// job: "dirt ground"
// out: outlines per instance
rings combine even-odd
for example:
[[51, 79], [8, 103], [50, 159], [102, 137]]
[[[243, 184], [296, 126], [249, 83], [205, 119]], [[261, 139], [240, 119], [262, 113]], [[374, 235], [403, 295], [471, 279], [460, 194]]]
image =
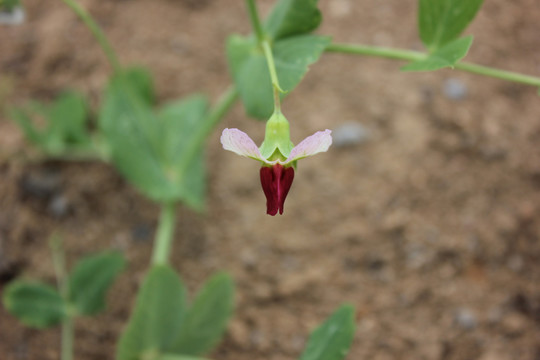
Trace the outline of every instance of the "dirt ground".
[[[219, 134], [224, 127], [239, 127], [262, 141], [264, 124], [248, 119], [238, 103], [208, 140], [209, 187], [206, 213], [198, 214], [180, 206], [173, 263], [193, 292], [213, 271], [226, 270], [234, 276], [237, 285], [236, 310], [225, 339], [210, 357], [218, 360], [295, 359], [300, 355], [309, 332], [344, 301], [357, 307], [357, 332], [348, 360], [423, 359], [539, 360], [540, 356], [540, 100], [534, 88], [450, 70], [426, 74], [399, 73], [399, 62], [326, 53], [283, 105], [295, 143], [317, 130], [361, 125], [368, 134], [354, 144], [332, 147], [329, 152], [301, 162], [282, 217], [265, 215], [265, 199], [258, 180], [258, 164], [220, 149]], [[113, 359], [115, 342], [128, 317], [134, 295], [148, 264], [159, 209], [123, 180], [114, 169], [105, 164], [41, 161], [6, 115], [0, 115], [0, 289], [20, 274], [55, 281], [47, 240], [54, 231], [62, 233], [70, 264], [85, 254], [109, 248], [123, 249], [130, 266], [111, 290], [107, 312], [76, 324], [76, 360]], [[250, 31], [243, 1], [203, 0], [88, 0], [80, 2], [97, 18], [124, 63], [147, 65], [155, 77], [159, 98], [163, 101], [201, 90], [216, 99], [231, 83], [223, 54], [226, 34]], [[19, 27], [0, 27], [0, 107], [33, 99], [48, 100], [67, 88], [82, 90], [97, 104], [111, 68], [89, 32], [61, 1], [26, 0], [28, 21]], [[467, 32], [476, 36], [468, 61], [540, 76], [540, 4], [535, 0], [489, 0]], [[335, 41], [421, 49], [416, 30], [416, 0], [319, 0], [325, 18], [319, 33], [332, 35]], [[1, 360], [58, 359], [59, 330], [38, 331], [25, 328], [0, 308], [0, 356]], [[259, 6], [266, 13], [273, 1], [264, 1]]]

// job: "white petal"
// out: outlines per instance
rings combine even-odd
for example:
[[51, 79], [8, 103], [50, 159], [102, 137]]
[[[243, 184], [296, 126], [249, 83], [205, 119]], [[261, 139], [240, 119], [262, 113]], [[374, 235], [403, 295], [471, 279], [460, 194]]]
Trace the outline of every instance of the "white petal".
[[284, 164], [290, 163], [290, 162], [310, 156], [314, 155], [320, 152], [326, 152], [332, 143], [331, 130], [327, 130], [323, 131], [320, 131], [306, 138], [297, 145], [292, 149], [290, 154]]
[[239, 155], [248, 157], [260, 161], [267, 162], [262, 156], [258, 148], [251, 138], [245, 133], [237, 129], [231, 129], [227, 128], [222, 131], [221, 139], [220, 139], [224, 149], [231, 151]]

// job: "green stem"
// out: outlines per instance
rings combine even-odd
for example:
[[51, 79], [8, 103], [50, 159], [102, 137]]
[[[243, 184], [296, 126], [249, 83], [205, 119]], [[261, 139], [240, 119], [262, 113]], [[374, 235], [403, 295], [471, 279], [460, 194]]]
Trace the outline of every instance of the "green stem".
[[73, 360], [73, 353], [74, 331], [74, 322], [72, 316], [68, 316], [62, 323], [61, 330], [61, 336], [62, 340], [61, 347], [61, 360]]
[[83, 9], [75, 0], [62, 0], [65, 4], [71, 8], [81, 19], [89, 29], [92, 33], [102, 48], [107, 57], [110, 64], [116, 73], [121, 69], [120, 64], [116, 55], [112, 47], [108, 41], [105, 35], [98, 25], [90, 15], [90, 14]]
[[540, 78], [532, 76], [522, 74], [509, 71], [501, 70], [488, 67], [465, 62], [460, 62], [455, 65], [455, 68], [465, 71], [473, 73], [487, 76], [514, 82], [540, 87]]
[[153, 265], [164, 265], [168, 264], [170, 252], [171, 250], [173, 237], [175, 224], [175, 203], [162, 203], [162, 209], [157, 231], [154, 245], [152, 261]]
[[351, 54], [381, 57], [399, 60], [408, 60], [410, 61], [423, 59], [425, 55], [420, 52], [390, 48], [371, 46], [366, 45], [346, 44], [333, 43], [328, 45], [326, 49], [327, 52], [335, 52]]
[[[327, 47], [326, 51], [333, 52], [372, 56], [388, 58], [398, 60], [412, 61], [424, 59], [428, 54], [420, 52], [397, 49], [372, 46], [362, 45], [340, 44], [332, 44]], [[529, 85], [540, 87], [540, 77], [536, 77], [508, 71], [501, 70], [465, 62], [460, 62], [454, 65], [455, 70], [456, 69], [487, 76]]]
[[[53, 262], [59, 291], [65, 302], [68, 303], [69, 291], [69, 283], [66, 275], [65, 254], [61, 240], [58, 235], [53, 235], [50, 244], [52, 251]], [[66, 318], [62, 322], [61, 329], [62, 327], [61, 336], [61, 360], [73, 360], [73, 354], [74, 332], [73, 315], [68, 311]]]
[[249, 14], [253, 29], [254, 29], [258, 42], [261, 43], [265, 40], [265, 35], [258, 15], [258, 11], [256, 5], [255, 0], [246, 0], [247, 5]]
[[279, 81], [276, 70], [272, 52], [269, 42], [266, 40], [261, 43], [267, 62], [268, 68], [270, 75], [273, 88], [274, 104], [274, 111], [278, 113], [280, 112], [280, 92], [284, 91], [280, 88]]
[[256, 5], [255, 0], [246, 0], [252, 25], [256, 35], [259, 46], [262, 48], [267, 62], [273, 88], [274, 104], [274, 111], [278, 113], [281, 111], [281, 104], [280, 93], [284, 92], [280, 87], [270, 43], [262, 28]]
[[197, 148], [200, 146], [212, 131], [222, 118], [228, 111], [238, 98], [238, 92], [235, 86], [232, 85], [222, 94], [217, 102], [213, 107], [206, 119], [198, 135], [198, 140], [195, 146]]

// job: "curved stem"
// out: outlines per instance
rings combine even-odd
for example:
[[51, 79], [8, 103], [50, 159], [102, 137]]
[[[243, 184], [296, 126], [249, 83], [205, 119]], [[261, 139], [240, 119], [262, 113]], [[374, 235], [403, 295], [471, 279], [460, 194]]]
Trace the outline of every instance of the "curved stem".
[[155, 240], [152, 258], [152, 264], [157, 265], [163, 265], [168, 264], [170, 252], [171, 250], [175, 224], [175, 203], [163, 203]]
[[239, 94], [235, 86], [233, 84], [224, 92], [213, 107], [206, 119], [203, 127], [198, 135], [199, 139], [198, 144], [197, 142], [196, 147], [200, 146], [205, 139], [206, 139], [213, 129], [221, 119], [233, 105], [237, 99]]
[[[371, 56], [388, 58], [398, 60], [412, 61], [424, 59], [428, 54], [420, 52], [405, 50], [365, 45], [343, 44], [337, 44], [335, 43], [328, 46], [326, 51], [331, 52], [354, 54]], [[485, 66], [464, 62], [459, 62], [453, 66], [456, 69], [487, 76], [529, 85], [540, 87], [540, 77], [531, 76], [509, 71], [501, 70]]]
[[89, 29], [92, 33], [102, 48], [107, 57], [110, 64], [116, 73], [121, 69], [120, 64], [116, 55], [112, 47], [108, 41], [105, 35], [99, 26], [90, 15], [87, 11], [86, 11], [77, 3], [73, 0], [61, 0], [76, 13]]

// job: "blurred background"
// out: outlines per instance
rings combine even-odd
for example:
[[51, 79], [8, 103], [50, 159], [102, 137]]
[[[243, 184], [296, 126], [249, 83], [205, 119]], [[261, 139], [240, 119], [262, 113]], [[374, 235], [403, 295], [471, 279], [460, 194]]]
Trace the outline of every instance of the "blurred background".
[[[295, 143], [318, 130], [333, 129], [334, 143], [329, 152], [300, 162], [283, 216], [267, 217], [264, 195], [259, 186], [259, 164], [222, 150], [218, 138], [223, 127], [239, 127], [260, 143], [264, 135], [264, 123], [247, 118], [238, 102], [208, 140], [207, 153], [209, 179], [206, 211], [200, 215], [186, 208], [180, 208], [172, 263], [193, 291], [215, 270], [226, 270], [234, 276], [237, 285], [236, 310], [225, 340], [210, 357], [221, 360], [292, 359], [299, 357], [309, 332], [344, 301], [357, 308], [357, 333], [348, 359], [423, 359], [540, 360], [540, 99], [535, 88], [450, 70], [419, 74], [399, 72], [398, 61], [326, 53], [284, 102], [283, 111], [291, 123], [291, 135]], [[159, 208], [141, 195], [110, 166], [94, 162], [36, 161], [35, 152], [3, 110], [33, 99], [47, 102], [66, 89], [77, 89], [88, 95], [96, 109], [111, 69], [93, 36], [60, 0], [25, 0], [26, 21], [20, 26], [0, 26], [0, 290], [15, 277], [25, 275], [55, 281], [47, 238], [56, 230], [63, 234], [69, 265], [85, 254], [109, 248], [122, 249], [130, 265], [111, 291], [107, 313], [78, 323], [76, 330], [76, 359], [113, 359], [116, 339], [129, 315], [133, 297], [149, 262]], [[215, 100], [231, 82], [223, 52], [227, 34], [251, 32], [243, 1], [193, 0], [81, 0], [108, 36], [122, 63], [148, 66], [154, 77], [160, 103], [202, 91]], [[475, 36], [467, 61], [540, 76], [540, 6], [535, 0], [489, 0], [466, 32]], [[422, 49], [416, 27], [416, 0], [320, 0], [324, 21], [318, 33], [332, 36], [334, 41]], [[0, 352], [2, 360], [59, 358], [59, 330], [36, 331], [25, 328], [0, 307]], [[266, 14], [274, 1], [260, 0], [261, 14]]]

